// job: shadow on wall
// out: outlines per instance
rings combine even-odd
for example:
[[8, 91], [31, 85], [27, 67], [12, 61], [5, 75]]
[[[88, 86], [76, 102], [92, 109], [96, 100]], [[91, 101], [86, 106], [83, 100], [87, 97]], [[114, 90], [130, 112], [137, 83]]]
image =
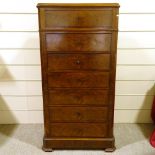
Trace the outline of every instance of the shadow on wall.
[[[27, 95], [29, 94], [29, 90], [34, 90], [30, 85], [27, 87], [26, 87], [27, 85], [26, 84], [22, 85], [19, 84], [17, 80], [11, 73], [8, 66], [5, 62], [1, 56], [0, 57], [0, 93], [1, 97], [0, 106], [0, 111], [3, 110], [3, 111], [4, 112], [0, 113], [0, 124], [5, 123], [3, 124], [10, 123], [18, 123], [18, 118], [15, 118], [15, 116], [13, 116], [13, 114], [7, 105], [8, 105], [6, 100], [5, 102], [5, 95], [13, 96], [14, 95]], [[25, 49], [29, 50], [30, 49], [38, 49], [39, 47], [39, 39], [38, 41], [39, 35], [40, 34], [32, 32], [32, 35], [28, 35], [30, 34], [29, 32], [27, 36], [26, 34], [20, 36], [25, 38], [26, 41], [21, 46], [20, 44], [16, 47], [15, 45], [14, 49], [15, 47], [17, 51], [20, 50], [19, 51], [21, 55], [22, 49], [21, 47], [23, 47], [23, 51]], [[10, 58], [11, 62], [8, 63], [10, 64], [15, 64], [14, 59], [15, 61], [18, 57], [18, 55], [15, 55], [15, 57], [11, 59]], [[3, 114], [2, 113], [6, 113], [6, 112], [11, 114], [7, 116]], [[25, 59], [22, 56], [23, 61], [29, 61], [27, 58]], [[5, 107], [5, 112], [4, 109], [1, 109], [1, 106]], [[26, 64], [23, 62], [22, 65]], [[4, 117], [3, 121], [1, 118]], [[25, 87], [27, 88], [23, 88], [23, 86]], [[35, 58], [38, 59], [38, 57]], [[20, 94], [17, 93], [20, 92]], [[22, 79], [17, 79], [20, 80]], [[24, 82], [26, 83], [25, 80]], [[19, 47], [20, 49], [18, 49]], [[20, 75], [19, 77], [21, 77]], [[29, 52], [28, 53], [29, 55]]]
[[[17, 120], [12, 112], [9, 107], [7, 102], [5, 100], [1, 94], [0, 96], [0, 124], [12, 123], [17, 122]], [[17, 127], [17, 125], [13, 125], [8, 127], [8, 125], [0, 125], [0, 146], [1, 146], [7, 142], [9, 138], [13, 133]], [[9, 71], [7, 67], [3, 61], [1, 57], [0, 58], [0, 62], [2, 65], [0, 67], [0, 82], [4, 82], [6, 80], [12, 80], [14, 79], [10, 72]], [[0, 83], [0, 87], [3, 87], [1, 84], [3, 83]], [[3, 90], [0, 88], [1, 92]]]
[[[32, 134], [29, 129], [32, 127], [30, 126], [31, 127], [28, 126], [27, 132], [25, 137], [25, 132], [23, 133], [24, 130], [21, 129], [26, 127], [25, 126], [21, 127], [18, 125], [19, 121], [18, 119], [19, 115], [18, 116], [18, 118], [13, 112], [11, 107], [10, 109], [10, 104], [14, 103], [8, 100], [5, 98], [9, 96], [10, 98], [12, 97], [8, 95], [15, 95], [13, 94], [20, 95], [14, 91], [20, 88], [17, 88], [17, 79], [15, 79], [9, 70], [8, 66], [2, 58], [1, 56], [0, 58], [0, 125], [0, 148], [3, 144], [4, 146], [6, 142], [8, 142], [11, 137], [18, 136], [15, 138], [25, 142], [34, 144], [37, 145], [34, 143], [38, 143], [37, 146], [41, 148], [40, 143], [41, 145], [43, 135], [43, 126], [41, 125], [35, 125], [35, 128], [33, 132], [35, 138], [32, 138]], [[27, 39], [23, 45], [22, 47], [25, 49], [38, 49], [39, 45], [38, 44], [38, 36], [37, 35], [32, 33], [32, 37], [27, 38]], [[27, 89], [27, 86], [24, 91], [26, 91], [24, 95], [29, 95], [29, 92], [27, 92], [31, 89], [34, 90], [30, 85]], [[42, 136], [39, 137], [40, 138], [38, 141], [38, 136], [38, 135], [42, 135]], [[20, 128], [20, 133], [16, 134]], [[6, 92], [9, 90], [11, 92]], [[5, 83], [5, 82], [9, 82], [10, 83]], [[17, 49], [20, 47], [16, 47]], [[7, 94], [8, 96], [4, 95]], [[38, 57], [35, 58], [38, 59]], [[33, 84], [32, 87], [34, 86]], [[20, 91], [19, 89], [18, 92]], [[27, 120], [29, 117], [28, 115], [28, 117]]]
[[[7, 125], [10, 124], [12, 124], [18, 121], [17, 120], [16, 118], [10, 109], [7, 105], [7, 102], [2, 98], [4, 97], [0, 96], [0, 117], [1, 117], [0, 121], [1, 119], [0, 124], [1, 124], [0, 127], [0, 148], [3, 145], [7, 142], [8, 142], [9, 138], [11, 137], [18, 126], [17, 124], [11, 125]], [[7, 121], [8, 124], [6, 124]]]
[[7, 67], [1, 57], [0, 58], [0, 65], [1, 63], [0, 70], [0, 83], [1, 81], [10, 80], [14, 80], [14, 78], [9, 71]]
[[[143, 123], [145, 121], [147, 124], [147, 120], [150, 120], [150, 124], [152, 122], [151, 117], [151, 110], [150, 110], [152, 107], [153, 100], [155, 93], [155, 83], [154, 85], [146, 94], [145, 98], [143, 102], [143, 104], [140, 110], [139, 111], [136, 121], [136, 122], [141, 123]], [[145, 126], [145, 129], [142, 124], [140, 125], [139, 126], [139, 127], [145, 138], [149, 138], [153, 129], [151, 126], [151, 129], [149, 124], [147, 129]]]

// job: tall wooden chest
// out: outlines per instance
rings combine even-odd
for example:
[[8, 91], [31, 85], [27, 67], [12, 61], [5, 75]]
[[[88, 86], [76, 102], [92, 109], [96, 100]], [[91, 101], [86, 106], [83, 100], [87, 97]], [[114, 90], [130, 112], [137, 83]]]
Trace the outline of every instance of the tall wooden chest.
[[52, 151], [52, 149], [105, 149], [105, 151], [114, 151], [113, 123], [114, 109], [115, 83], [116, 59], [117, 43], [118, 21], [118, 11], [119, 5], [115, 3], [89, 4], [49, 4], [40, 3], [37, 5], [39, 12], [40, 51], [41, 55], [42, 81], [44, 112], [44, 125], [45, 133], [43, 141], [43, 149], [46, 151]]

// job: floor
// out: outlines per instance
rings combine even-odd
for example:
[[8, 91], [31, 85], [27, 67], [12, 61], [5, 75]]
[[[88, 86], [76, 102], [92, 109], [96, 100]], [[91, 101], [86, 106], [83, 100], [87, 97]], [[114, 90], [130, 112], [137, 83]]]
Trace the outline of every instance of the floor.
[[43, 125], [41, 124], [28, 124], [26, 125], [0, 125], [0, 155], [54, 155], [110, 155], [155, 155], [155, 148], [151, 147], [148, 141], [150, 135], [154, 128], [155, 127], [151, 124], [115, 124], [115, 134], [116, 144], [117, 150], [113, 153], [106, 153], [103, 151], [81, 151], [83, 150], [75, 151], [66, 151], [68, 150], [49, 152], [43, 152], [41, 148], [42, 146], [43, 129]]

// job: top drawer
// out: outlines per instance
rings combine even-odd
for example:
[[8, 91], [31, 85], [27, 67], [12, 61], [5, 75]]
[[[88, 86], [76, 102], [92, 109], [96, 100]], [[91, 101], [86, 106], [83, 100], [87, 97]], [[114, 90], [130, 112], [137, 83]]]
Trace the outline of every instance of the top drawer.
[[50, 9], [45, 9], [45, 10], [42, 14], [44, 20], [42, 20], [41, 27], [41, 29], [66, 28], [94, 28], [96, 27], [105, 28], [107, 29], [112, 27], [112, 16], [113, 16], [112, 12], [112, 8], [95, 9], [95, 10], [91, 8], [86, 9], [80, 9], [82, 8], [76, 9], [77, 8], [72, 9], [67, 8], [63, 10], [58, 9], [60, 10], [54, 9], [53, 11], [51, 7]]

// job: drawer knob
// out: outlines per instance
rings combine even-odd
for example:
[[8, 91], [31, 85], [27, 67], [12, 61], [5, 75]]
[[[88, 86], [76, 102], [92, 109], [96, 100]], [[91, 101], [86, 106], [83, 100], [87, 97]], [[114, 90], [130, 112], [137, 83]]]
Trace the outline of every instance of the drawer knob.
[[77, 59], [76, 64], [80, 64], [80, 60], [78, 60]]
[[76, 112], [76, 119], [81, 120], [83, 120], [83, 116], [80, 112]]
[[80, 112], [76, 112], [76, 114], [79, 118], [81, 116]]

